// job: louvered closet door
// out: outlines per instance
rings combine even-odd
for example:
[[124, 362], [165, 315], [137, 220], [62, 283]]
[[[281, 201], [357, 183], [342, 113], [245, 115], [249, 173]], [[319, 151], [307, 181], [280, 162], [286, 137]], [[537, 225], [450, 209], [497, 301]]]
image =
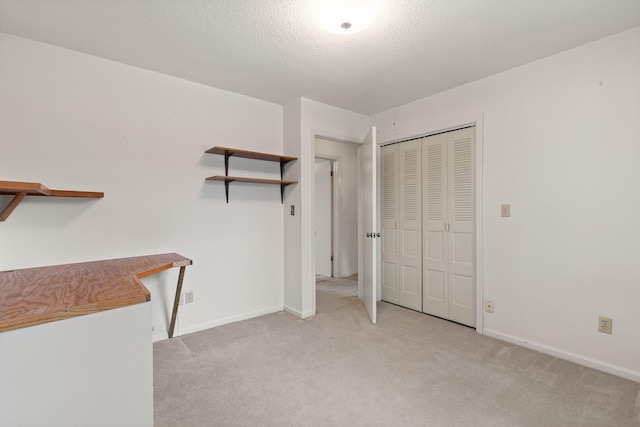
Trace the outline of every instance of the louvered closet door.
[[474, 146], [475, 128], [468, 128], [448, 133], [449, 194], [449, 219], [450, 223], [449, 232], [449, 257], [450, 261], [449, 280], [450, 297], [449, 302], [449, 319], [470, 326], [475, 326], [475, 286], [474, 267], [475, 253], [474, 216], [475, 209], [474, 202]]
[[470, 326], [475, 326], [475, 279], [474, 275], [475, 245], [474, 220], [475, 213], [474, 196], [474, 146], [475, 128], [467, 128], [426, 138], [423, 147], [423, 222], [424, 226], [423, 235], [424, 254], [423, 263], [424, 286], [423, 311], [441, 317]]
[[420, 235], [421, 221], [421, 142], [417, 140], [387, 146], [381, 148], [382, 222], [382, 299], [386, 301], [422, 312], [422, 252]]
[[447, 138], [446, 133], [425, 138], [423, 144], [423, 255], [423, 312], [448, 319], [448, 241], [446, 229], [448, 212], [446, 163], [447, 155]]
[[399, 238], [397, 232], [399, 204], [398, 197], [398, 178], [399, 167], [398, 156], [398, 144], [381, 147], [380, 151], [381, 177], [381, 226], [382, 230], [381, 243], [381, 296], [382, 300], [396, 304], [400, 303], [397, 266], [399, 262], [398, 246], [397, 242]]
[[399, 145], [400, 175], [400, 204], [401, 208], [398, 233], [400, 238], [398, 244], [399, 252], [399, 262], [400, 305], [416, 310], [421, 311], [422, 307], [422, 279], [421, 210], [421, 140], [414, 140]]

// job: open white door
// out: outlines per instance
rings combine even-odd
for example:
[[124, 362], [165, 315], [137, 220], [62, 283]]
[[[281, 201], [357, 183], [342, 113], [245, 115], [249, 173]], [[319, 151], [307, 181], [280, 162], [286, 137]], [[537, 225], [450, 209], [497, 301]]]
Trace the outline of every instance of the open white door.
[[360, 259], [359, 284], [359, 296], [362, 300], [371, 319], [372, 323], [376, 323], [376, 313], [377, 263], [377, 244], [380, 234], [377, 229], [377, 202], [376, 198], [377, 158], [376, 130], [374, 126], [358, 149], [359, 167], [359, 205], [360, 209], [359, 216], [360, 246], [359, 255]]

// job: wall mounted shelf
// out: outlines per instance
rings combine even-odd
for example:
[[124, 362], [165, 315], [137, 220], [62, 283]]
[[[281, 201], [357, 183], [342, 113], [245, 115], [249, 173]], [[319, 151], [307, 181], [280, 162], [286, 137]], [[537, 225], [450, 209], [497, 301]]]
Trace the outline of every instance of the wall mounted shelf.
[[0, 222], [5, 221], [22, 200], [27, 196], [71, 197], [82, 198], [104, 198], [104, 192], [70, 191], [72, 190], [58, 190], [50, 189], [40, 183], [7, 181], [0, 181], [0, 195], [12, 195], [13, 197], [9, 203], [0, 213]]
[[[283, 204], [284, 196], [284, 188], [288, 185], [297, 183], [297, 181], [288, 180], [284, 180], [284, 166], [289, 162], [297, 160], [297, 158], [293, 157], [273, 154], [249, 151], [225, 147], [215, 146], [205, 151], [205, 153], [223, 155], [225, 158], [225, 176], [218, 175], [206, 178], [208, 180], [224, 181], [225, 185], [225, 192], [227, 204], [229, 201], [229, 184], [234, 181], [241, 182], [280, 185], [281, 191], [281, 201]], [[229, 166], [229, 157], [236, 157], [275, 162], [280, 163], [280, 180], [244, 177], [229, 176], [228, 172]]]
[[175, 253], [161, 254], [42, 267], [4, 271], [0, 271], [0, 332], [12, 330], [128, 306], [150, 301], [150, 293], [142, 283], [140, 279], [174, 267], [180, 267], [169, 332], [169, 339], [173, 336], [183, 279], [186, 266], [192, 265], [192, 260]]

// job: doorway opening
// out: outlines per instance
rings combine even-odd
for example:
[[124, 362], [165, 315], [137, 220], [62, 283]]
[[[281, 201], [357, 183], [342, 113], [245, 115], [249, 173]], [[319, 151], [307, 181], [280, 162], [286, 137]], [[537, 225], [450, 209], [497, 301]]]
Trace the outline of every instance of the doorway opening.
[[316, 157], [315, 164], [315, 238], [316, 282], [320, 278], [334, 278], [334, 253], [333, 249], [334, 237], [333, 205], [334, 193], [334, 161], [329, 159], [320, 158]]
[[314, 202], [314, 233], [316, 298], [320, 303], [316, 310], [323, 310], [323, 300], [338, 298], [357, 296], [358, 260], [358, 217], [357, 194], [358, 190], [357, 151], [358, 144], [316, 136], [315, 141], [315, 183], [313, 187], [315, 191]]
[[[316, 170], [314, 187], [315, 193], [314, 200], [315, 252], [314, 256], [315, 264], [314, 273], [338, 279], [358, 275], [358, 210], [357, 197], [358, 191], [357, 150], [358, 144], [319, 137], [315, 137], [315, 162]], [[333, 255], [332, 269], [328, 270], [327, 266], [331, 261]], [[325, 234], [321, 236], [321, 230], [329, 230]], [[324, 249], [318, 245], [324, 244]], [[325, 249], [330, 245], [330, 250]]]

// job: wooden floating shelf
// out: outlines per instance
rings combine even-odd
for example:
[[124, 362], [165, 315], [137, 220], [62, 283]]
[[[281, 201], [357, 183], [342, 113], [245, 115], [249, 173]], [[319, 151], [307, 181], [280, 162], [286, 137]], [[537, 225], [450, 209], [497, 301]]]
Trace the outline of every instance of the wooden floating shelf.
[[298, 181], [282, 180], [267, 179], [255, 178], [239, 177], [231, 176], [213, 176], [205, 179], [212, 180], [232, 182], [234, 181], [241, 182], [253, 183], [272, 184], [278, 184], [285, 185], [294, 184]]
[[175, 253], [162, 254], [61, 265], [4, 271], [0, 271], [0, 333], [6, 331], [118, 308], [146, 302], [150, 300], [150, 294], [139, 279], [175, 267], [181, 268], [169, 333], [170, 338], [173, 332], [184, 268], [192, 264], [191, 260]]
[[[224, 181], [225, 185], [225, 192], [227, 204], [229, 201], [229, 183], [234, 181], [239, 182], [267, 184], [271, 184], [280, 185], [281, 189], [281, 201], [283, 204], [284, 196], [284, 188], [288, 185], [293, 184], [297, 184], [297, 181], [288, 180], [284, 180], [284, 165], [290, 162], [298, 159], [295, 157], [236, 149], [232, 148], [218, 146], [214, 146], [204, 152], [211, 154], [217, 154], [225, 156], [225, 176], [218, 175], [206, 178], [206, 180]], [[229, 161], [229, 157], [236, 157], [275, 162], [280, 163], [280, 180], [244, 177], [236, 177], [228, 175]]]
[[230, 157], [232, 156], [260, 160], [284, 163], [297, 160], [296, 157], [287, 156], [265, 153], [243, 150], [219, 146], [215, 146], [205, 151], [205, 153], [225, 155]]
[[40, 183], [7, 181], [0, 181], [0, 195], [13, 195], [14, 197], [4, 209], [0, 213], [0, 222], [5, 221], [22, 200], [27, 196], [69, 197], [82, 198], [104, 198], [104, 192], [94, 192], [50, 189]]

